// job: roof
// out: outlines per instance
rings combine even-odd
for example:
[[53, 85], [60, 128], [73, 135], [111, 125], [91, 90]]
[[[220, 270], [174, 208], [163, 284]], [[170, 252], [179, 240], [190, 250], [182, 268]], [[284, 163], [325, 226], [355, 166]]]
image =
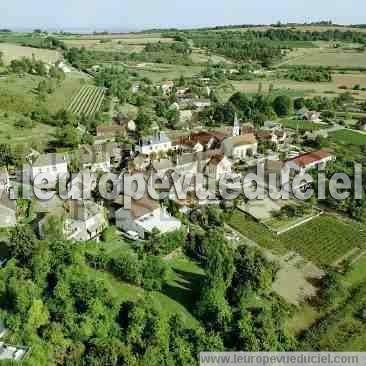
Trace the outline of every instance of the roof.
[[111, 151], [109, 145], [105, 144], [106, 145], [83, 145], [81, 146], [80, 157], [80, 162], [83, 164], [93, 164], [105, 162], [110, 160]]
[[107, 136], [112, 137], [119, 133], [122, 133], [126, 131], [126, 126], [124, 125], [119, 125], [113, 124], [115, 125], [101, 125], [96, 127], [96, 133], [98, 137], [102, 136], [106, 137]]
[[53, 166], [65, 163], [67, 163], [67, 156], [63, 154], [51, 153], [47, 154], [43, 154], [39, 155], [33, 163], [32, 166], [35, 167]]
[[292, 162], [296, 164], [301, 167], [305, 167], [314, 163], [319, 162], [327, 158], [331, 157], [331, 154], [325, 150], [317, 150], [319, 151], [310, 152], [299, 156], [288, 160], [287, 162]]
[[257, 142], [257, 140], [254, 134], [250, 133], [244, 135], [231, 137], [229, 138], [224, 141], [225, 144], [231, 144], [233, 147], [243, 145], [249, 145], [256, 144]]
[[150, 136], [147, 137], [142, 139], [142, 141], [141, 141], [143, 145], [154, 145], [171, 142], [171, 141], [167, 135], [163, 132], [158, 133], [158, 134]]
[[152, 164], [153, 168], [157, 171], [170, 169], [174, 167], [174, 165], [171, 160], [167, 159], [162, 159], [158, 160], [154, 160]]
[[210, 132], [205, 131], [201, 131], [201, 132], [194, 133], [188, 136], [184, 137], [183, 137], [176, 141], [177, 144], [188, 145], [194, 145], [198, 143], [200, 143], [203, 145], [207, 145], [213, 139], [219, 142], [223, 141], [227, 136], [223, 133], [218, 131]]
[[8, 209], [14, 211], [16, 211], [16, 200], [14, 200], [10, 199], [9, 194], [8, 192], [4, 190], [0, 190], [0, 206]]
[[197, 161], [208, 160], [218, 152], [218, 150], [208, 150], [208, 151], [193, 153], [189, 153], [180, 155], [177, 160], [177, 165], [178, 167], [183, 165], [190, 164], [191, 164]]
[[145, 196], [140, 200], [134, 200], [132, 199], [131, 205], [131, 209], [130, 209], [132, 216], [136, 219], [145, 215], [151, 213], [156, 209], [160, 207], [159, 203]]
[[220, 154], [216, 154], [218, 155], [213, 156], [210, 160], [208, 164], [212, 164], [217, 165], [224, 159], [224, 155]]

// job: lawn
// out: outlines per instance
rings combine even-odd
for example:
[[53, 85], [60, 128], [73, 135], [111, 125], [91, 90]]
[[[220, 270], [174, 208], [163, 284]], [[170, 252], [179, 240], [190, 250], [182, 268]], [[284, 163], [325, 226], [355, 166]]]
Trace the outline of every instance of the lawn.
[[194, 311], [194, 305], [197, 299], [205, 277], [205, 273], [203, 269], [200, 265], [188, 258], [182, 255], [180, 257], [167, 261], [170, 269], [167, 281], [162, 291], [168, 296], [186, 307], [190, 311]]
[[319, 265], [329, 265], [348, 253], [355, 247], [365, 248], [366, 234], [361, 228], [355, 225], [349, 224], [331, 216], [321, 216], [312, 220], [281, 235], [276, 236], [263, 226], [244, 214], [237, 211], [232, 215], [227, 217], [228, 224], [259, 245], [269, 249], [275, 252], [295, 251], [307, 259]]
[[336, 141], [334, 142], [340, 143], [344, 145], [354, 145], [359, 146], [366, 145], [366, 134], [364, 134], [360, 132], [353, 131], [344, 129], [345, 130], [341, 130], [333, 132], [329, 134], [330, 139]]
[[175, 314], [180, 315], [187, 326], [195, 327], [199, 325], [198, 320], [194, 318], [192, 314], [180, 303], [162, 293], [154, 291], [150, 292], [146, 292], [141, 288], [130, 285], [119, 280], [112, 275], [106, 272], [89, 269], [91, 277], [98, 281], [103, 282], [114, 296], [116, 296], [121, 302], [130, 301], [134, 302], [145, 299], [150, 296], [154, 304], [163, 312], [171, 316]]

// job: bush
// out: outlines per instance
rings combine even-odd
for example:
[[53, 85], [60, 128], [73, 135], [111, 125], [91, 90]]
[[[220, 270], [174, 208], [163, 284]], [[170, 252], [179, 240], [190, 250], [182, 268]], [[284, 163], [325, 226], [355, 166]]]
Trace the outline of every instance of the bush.
[[32, 119], [24, 116], [24, 117], [19, 118], [14, 124], [15, 127], [24, 129], [28, 129], [32, 128], [33, 124]]

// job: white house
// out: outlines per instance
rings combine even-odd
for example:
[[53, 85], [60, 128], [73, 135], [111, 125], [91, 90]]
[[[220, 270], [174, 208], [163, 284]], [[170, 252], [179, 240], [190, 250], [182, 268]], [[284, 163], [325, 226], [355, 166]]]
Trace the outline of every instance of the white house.
[[140, 238], [144, 239], [147, 234], [151, 234], [155, 228], [161, 233], [168, 233], [181, 229], [181, 222], [177, 219], [169, 215], [165, 208], [160, 207], [159, 203], [148, 198], [145, 197], [140, 200], [132, 200], [131, 208], [127, 209], [123, 207], [116, 211], [116, 226], [127, 233], [137, 233]]
[[316, 168], [320, 169], [324, 169], [328, 163], [335, 159], [329, 152], [323, 150], [319, 150], [300, 155], [286, 161], [286, 166], [290, 169], [291, 173], [303, 173], [312, 169]]
[[136, 150], [142, 154], [147, 155], [149, 155], [153, 153], [166, 152], [170, 150], [172, 150], [172, 142], [168, 136], [165, 133], [161, 132], [153, 136], [150, 136], [141, 140], [138, 146], [136, 146]]
[[214, 155], [210, 160], [206, 166], [205, 170], [205, 174], [209, 177], [218, 180], [223, 176], [232, 172], [232, 163], [228, 158], [223, 155]]
[[[83, 241], [97, 239], [98, 237], [107, 226], [107, 213], [103, 207], [90, 200], [71, 200], [67, 202], [67, 207], [68, 211], [65, 215], [64, 230], [64, 234], [68, 240]], [[39, 224], [40, 237], [44, 238], [44, 233], [43, 228], [50, 216], [46, 216]]]
[[230, 137], [224, 140], [223, 145], [223, 149], [225, 156], [230, 158], [237, 159], [243, 159], [257, 154], [258, 147], [258, 143], [256, 138], [254, 134], [251, 133], [243, 135]]
[[59, 178], [68, 174], [68, 163], [67, 165], [68, 160], [67, 156], [63, 154], [50, 153], [48, 154], [42, 154], [37, 157], [36, 160], [31, 163], [31, 176], [33, 180], [41, 173], [47, 173], [50, 182], [57, 182]]

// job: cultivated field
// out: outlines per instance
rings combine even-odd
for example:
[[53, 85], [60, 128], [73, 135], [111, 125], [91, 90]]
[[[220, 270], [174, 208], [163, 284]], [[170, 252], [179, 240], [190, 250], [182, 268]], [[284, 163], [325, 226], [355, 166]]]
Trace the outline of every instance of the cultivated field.
[[366, 242], [366, 234], [361, 227], [349, 224], [330, 216], [321, 216], [286, 233], [279, 236], [274, 235], [261, 224], [256, 222], [246, 215], [236, 211], [232, 216], [227, 218], [227, 223], [247, 237], [263, 247], [282, 253], [291, 250], [297, 252], [305, 258], [319, 265], [329, 265], [346, 255], [354, 248], [365, 248]]
[[317, 49], [313, 49], [315, 50], [308, 51], [305, 55], [290, 59], [287, 63], [289, 65], [305, 65], [316, 66], [320, 65], [325, 66], [341, 68], [349, 68], [366, 67], [366, 52], [345, 51], [341, 49], [325, 49], [321, 50]]
[[178, 65], [147, 63], [141, 63], [137, 65], [130, 67], [130, 71], [136, 71], [142, 77], [146, 77], [150, 78], [153, 82], [159, 82], [163, 80], [172, 79], [176, 79], [183, 75], [185, 77], [192, 77], [198, 74], [203, 70], [203, 66], [190, 66]]
[[0, 52], [3, 52], [3, 59], [5, 64], [9, 64], [13, 59], [19, 59], [23, 57], [32, 58], [33, 56], [38, 60], [48, 63], [54, 63], [62, 58], [61, 54], [57, 51], [51, 50], [41, 49], [29, 47], [24, 47], [19, 45], [3, 43], [0, 43]]
[[100, 88], [89, 85], [86, 85], [81, 88], [74, 97], [69, 105], [67, 109], [71, 112], [77, 115], [94, 116], [100, 109], [102, 105], [104, 98], [106, 89]]
[[[260, 85], [262, 85], [262, 92], [267, 92], [269, 88], [272, 84], [276, 90], [280, 90], [281, 93], [287, 92], [291, 96], [299, 96], [306, 95], [313, 96], [318, 95], [331, 97], [345, 92], [345, 90], [339, 88], [342, 86], [346, 86], [351, 89], [356, 85], [359, 84], [361, 88], [366, 87], [366, 73], [352, 72], [354, 73], [338, 74], [334, 74], [331, 82], [318, 83], [314, 82], [300, 82], [283, 79], [276, 79], [272, 78], [268, 74], [268, 78], [263, 80], [237, 81], [232, 81], [231, 83], [235, 90], [247, 93], [257, 93]], [[366, 91], [351, 91], [356, 99], [366, 99]], [[227, 98], [233, 93], [231, 91]]]
[[366, 145], [366, 134], [364, 134], [360, 132], [348, 130], [338, 130], [340, 131], [332, 132], [329, 136], [330, 138], [335, 141], [344, 145], [357, 145], [359, 146]]

